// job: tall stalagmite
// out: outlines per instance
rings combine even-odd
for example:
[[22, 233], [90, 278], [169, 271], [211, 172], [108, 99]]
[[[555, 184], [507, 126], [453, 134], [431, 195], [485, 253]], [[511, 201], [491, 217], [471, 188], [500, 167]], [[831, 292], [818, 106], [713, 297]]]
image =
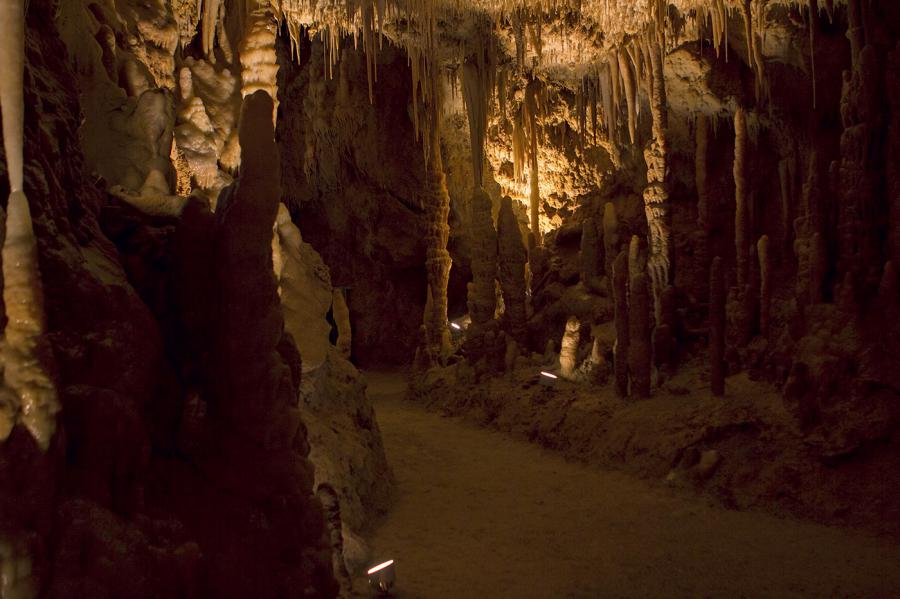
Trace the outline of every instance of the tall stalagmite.
[[711, 391], [713, 395], [720, 396], [724, 394], [725, 363], [726, 294], [726, 287], [723, 261], [721, 257], [715, 257], [710, 266], [709, 301], [709, 343], [710, 377]]
[[447, 246], [449, 235], [448, 219], [450, 207], [450, 198], [448, 193], [441, 154], [440, 139], [440, 125], [441, 113], [438, 103], [436, 90], [433, 89], [427, 109], [428, 126], [425, 133], [430, 137], [427, 141], [427, 154], [425, 208], [427, 223], [426, 238], [426, 267], [428, 283], [431, 299], [431, 305], [425, 316], [429, 345], [434, 359], [442, 359], [450, 353], [451, 347], [449, 328], [447, 317], [448, 303], [447, 288], [452, 261]]
[[759, 328], [760, 332], [763, 336], [767, 335], [769, 327], [772, 295], [772, 267], [771, 250], [768, 235], [762, 235], [757, 243], [757, 255], [759, 262], [760, 282], [759, 297], [760, 301], [759, 312]]
[[0, 4], [0, 107], [2, 111], [3, 140], [9, 179], [10, 193], [7, 206], [5, 239], [2, 250], [3, 294], [7, 319], [2, 355], [4, 367], [4, 384], [9, 387], [18, 405], [0, 407], [0, 442], [4, 441], [16, 424], [23, 424], [41, 448], [47, 450], [56, 428], [56, 414], [60, 410], [53, 372], [53, 357], [44, 335], [46, 328], [43, 291], [29, 205], [24, 189], [24, 109], [23, 86], [25, 21], [24, 6], [22, 0], [3, 0]]
[[597, 290], [599, 287], [599, 281], [603, 259], [602, 252], [603, 246], [600, 239], [598, 239], [598, 232], [595, 220], [591, 217], [586, 217], [582, 224], [582, 231], [580, 251], [581, 277], [582, 282], [585, 287], [592, 290]]
[[499, 262], [499, 274], [505, 309], [507, 326], [510, 334], [521, 347], [526, 347], [526, 296], [525, 265], [527, 261], [527, 251], [523, 243], [518, 221], [512, 208], [512, 199], [506, 195], [501, 202], [498, 218]]
[[742, 289], [747, 282], [749, 261], [747, 256], [749, 244], [748, 211], [747, 162], [748, 158], [747, 125], [745, 112], [742, 108], [738, 108], [734, 116], [735, 142], [733, 172], [735, 187], [735, 241], [737, 280], [738, 289]]
[[[648, 184], [643, 193], [648, 229], [648, 236], [650, 251], [647, 268], [653, 288], [655, 310], [657, 323], [660, 319], [660, 296], [664, 288], [672, 282], [672, 264], [674, 251], [671, 230], [671, 215], [667, 185], [667, 158], [668, 148], [667, 141], [668, 115], [667, 100], [663, 68], [665, 47], [665, 32], [657, 28], [653, 28], [648, 45], [649, 49], [651, 70], [650, 103], [652, 122], [652, 137], [644, 151], [644, 157], [647, 167], [647, 178]], [[661, 10], [657, 4], [655, 10]]]
[[881, 67], [882, 58], [872, 39], [866, 37], [866, 8], [860, 0], [849, 0], [847, 4], [848, 36], [851, 41], [851, 71], [845, 72], [841, 101], [841, 113], [844, 129], [840, 139], [840, 160], [837, 165], [837, 180], [840, 197], [838, 219], [838, 257], [837, 270], [840, 277], [873, 288], [879, 283], [882, 257], [883, 235], [880, 229], [888, 215], [882, 211], [883, 182], [879, 167], [879, 153], [872, 150], [877, 146], [885, 124], [882, 112]]
[[616, 258], [613, 267], [614, 320], [615, 320], [616, 340], [614, 356], [615, 386], [617, 395], [625, 398], [628, 394], [628, 363], [629, 341], [629, 315], [627, 291], [628, 271], [628, 253], [623, 249]]
[[628, 316], [629, 314], [629, 344], [628, 351], [629, 371], [631, 376], [632, 394], [641, 397], [649, 397], [651, 385], [651, 328], [650, 324], [651, 310], [649, 291], [649, 282], [646, 275], [642, 272], [633, 277], [630, 282]]
[[469, 331], [476, 335], [484, 326], [495, 317], [496, 301], [497, 256], [498, 252], [497, 235], [493, 224], [491, 199], [481, 187], [476, 187], [471, 198], [471, 232], [470, 241], [472, 249], [471, 267], [472, 271], [472, 285], [468, 301], [472, 325]]

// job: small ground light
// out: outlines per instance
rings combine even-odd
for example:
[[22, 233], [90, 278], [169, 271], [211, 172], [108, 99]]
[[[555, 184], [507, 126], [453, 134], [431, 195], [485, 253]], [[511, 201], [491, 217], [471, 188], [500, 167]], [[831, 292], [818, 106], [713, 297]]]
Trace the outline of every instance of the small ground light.
[[372, 589], [376, 591], [379, 595], [384, 595], [389, 593], [393, 587], [395, 578], [394, 560], [389, 560], [371, 568], [367, 571], [369, 584]]
[[540, 371], [540, 381], [542, 385], [550, 387], [554, 387], [558, 379], [557, 375], [550, 372], [544, 371]]
[[453, 329], [461, 331], [462, 329], [462, 328], [459, 324], [454, 322], [455, 323], [450, 323], [450, 325]]

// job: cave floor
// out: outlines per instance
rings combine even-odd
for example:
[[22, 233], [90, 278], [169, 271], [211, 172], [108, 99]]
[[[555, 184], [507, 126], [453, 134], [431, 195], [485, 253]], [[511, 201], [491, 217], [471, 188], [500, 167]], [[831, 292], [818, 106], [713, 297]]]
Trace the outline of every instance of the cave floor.
[[396, 478], [395, 499], [389, 514], [370, 539], [374, 560], [396, 559], [397, 598], [487, 597], [761, 597], [877, 597], [900, 596], [900, 546], [852, 531], [757, 513], [726, 510], [697, 495], [644, 481], [621, 473], [566, 461], [557, 454], [459, 420], [440, 416], [404, 399], [405, 381], [399, 374], [368, 373], [369, 386], [388, 457]]

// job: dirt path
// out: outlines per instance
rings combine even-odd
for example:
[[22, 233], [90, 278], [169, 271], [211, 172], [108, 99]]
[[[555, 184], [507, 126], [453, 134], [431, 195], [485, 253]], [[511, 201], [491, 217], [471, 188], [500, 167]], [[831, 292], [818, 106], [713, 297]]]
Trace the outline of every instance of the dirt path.
[[405, 386], [400, 376], [369, 373], [367, 377], [388, 456], [396, 476], [396, 503], [372, 540], [375, 558], [397, 560], [397, 598], [438, 598], [697, 597], [900, 597], [900, 547], [849, 531], [751, 513], [727, 511], [698, 498], [617, 473], [572, 463], [537, 447], [452, 419], [442, 418], [402, 399]]

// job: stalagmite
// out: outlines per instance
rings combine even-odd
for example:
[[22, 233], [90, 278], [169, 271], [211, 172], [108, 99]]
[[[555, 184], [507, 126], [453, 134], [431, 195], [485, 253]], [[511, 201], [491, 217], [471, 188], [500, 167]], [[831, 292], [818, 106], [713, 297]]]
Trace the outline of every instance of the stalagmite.
[[698, 260], [701, 267], [705, 270], [708, 266], [709, 246], [712, 228], [710, 199], [707, 193], [707, 159], [709, 131], [709, 119], [703, 114], [697, 116], [695, 134], [695, 181], [697, 192], [697, 207], [698, 217], [697, 224], [703, 236], [700, 243]]
[[709, 303], [709, 343], [710, 377], [711, 393], [716, 396], [724, 395], [725, 363], [726, 295], [724, 265], [721, 257], [715, 257], [711, 263], [709, 288], [710, 292]]
[[617, 216], [615, 206], [612, 202], [607, 202], [604, 207], [603, 219], [602, 221], [604, 261], [605, 273], [609, 286], [609, 296], [612, 297], [613, 264], [619, 249], [619, 225]]
[[864, 10], [859, 0], [849, 0], [847, 6], [848, 28], [847, 35], [851, 42], [852, 71], [845, 72], [840, 106], [844, 129], [840, 139], [840, 159], [837, 165], [837, 178], [840, 196], [838, 218], [838, 252], [837, 271], [842, 280], [848, 272], [867, 287], [877, 285], [879, 273], [875, 265], [881, 263], [884, 258], [882, 254], [883, 240], [880, 228], [887, 215], [881, 211], [881, 175], [876, 156], [872, 150], [880, 136], [884, 122], [883, 111], [879, 104], [881, 83], [881, 56], [873, 43], [866, 43], [863, 16]]
[[469, 330], [473, 334], [480, 334], [485, 324], [493, 319], [496, 308], [496, 295], [495, 291], [497, 272], [497, 234], [494, 229], [491, 211], [491, 199], [481, 187], [476, 187], [471, 198], [471, 236], [472, 258], [471, 262], [472, 274], [472, 291], [468, 299], [472, 325]]
[[603, 262], [602, 251], [603, 247], [598, 238], [598, 232], [595, 220], [591, 217], [586, 217], [582, 223], [582, 232], [580, 252], [581, 272], [581, 279], [584, 286], [588, 289], [595, 291], [599, 289], [600, 267]]
[[790, 187], [791, 177], [790, 164], [788, 160], [784, 159], [779, 162], [779, 176], [781, 195], [781, 225], [782, 243], [781, 250], [782, 254], [787, 256], [792, 246], [792, 203]]
[[509, 333], [521, 347], [526, 347], [526, 301], [525, 266], [527, 259], [527, 251], [523, 243], [517, 219], [513, 211], [511, 198], [507, 196], [502, 199], [498, 219], [499, 265], [499, 275]]
[[9, 414], [0, 413], [0, 441], [4, 440], [16, 423], [22, 423], [40, 447], [46, 451], [56, 428], [56, 415], [60, 408], [53, 373], [53, 356], [44, 336], [46, 328], [43, 291], [28, 200], [24, 192], [24, 104], [23, 91], [25, 14], [22, 0], [3, 0], [0, 4], [0, 108], [2, 112], [3, 140], [10, 186], [6, 220], [6, 233], [2, 250], [3, 296], [7, 318], [5, 341], [2, 351], [5, 383], [15, 395], [18, 403]]
[[337, 348], [341, 355], [348, 359], [350, 358], [352, 350], [352, 337], [349, 308], [344, 297], [344, 291], [339, 288], [333, 288], [332, 313], [337, 329], [338, 336], [336, 344]]
[[823, 288], [828, 269], [828, 261], [827, 250], [824, 239], [819, 232], [815, 232], [812, 236], [809, 246], [809, 281], [808, 286], [809, 294], [808, 301], [813, 304], [822, 303], [824, 300]]
[[660, 374], [670, 375], [674, 372], [677, 346], [675, 339], [675, 288], [669, 284], [663, 291], [661, 295], [661, 319], [660, 324], [653, 328], [652, 337], [652, 345], [654, 362]]
[[619, 253], [614, 262], [613, 271], [614, 319], [615, 320], [616, 340], [614, 355], [615, 387], [617, 395], [625, 398], [628, 394], [628, 364], [629, 342], [629, 321], [627, 292], [628, 270], [628, 253], [624, 250]]
[[748, 258], [747, 253], [749, 232], [748, 227], [748, 197], [746, 172], [747, 166], [747, 127], [746, 118], [743, 108], [738, 108], [734, 116], [735, 142], [733, 172], [735, 187], [735, 240], [737, 285], [740, 289], [747, 283], [748, 273]]
[[441, 114], [434, 87], [427, 108], [428, 131], [426, 181], [426, 203], [425, 207], [427, 226], [425, 237], [426, 241], [426, 268], [429, 288], [432, 300], [431, 309], [425, 318], [431, 352], [438, 359], [442, 359], [451, 353], [451, 347], [447, 311], [448, 303], [447, 288], [452, 260], [447, 249], [449, 234], [448, 218], [450, 205], [440, 148], [440, 122]]
[[666, 178], [667, 174], [667, 140], [668, 116], [667, 101], [663, 68], [665, 45], [664, 31], [657, 31], [649, 44], [651, 71], [651, 93], [650, 104], [652, 120], [652, 138], [644, 150], [644, 157], [647, 167], [647, 178], [648, 184], [643, 193], [648, 229], [648, 237], [650, 248], [647, 270], [653, 286], [654, 302], [657, 324], [660, 319], [660, 295], [663, 289], [672, 282], [672, 264], [673, 252], [671, 228], [671, 216]]
[[649, 294], [649, 282], [645, 273], [640, 273], [630, 280], [628, 316], [629, 314], [629, 336], [628, 357], [632, 396], [649, 397], [651, 382], [651, 341], [650, 320], [651, 308]]
[[563, 378], [570, 379], [574, 378], [577, 364], [577, 355], [580, 338], [580, 322], [577, 317], [572, 316], [568, 319], [563, 336], [561, 340], [561, 345], [559, 361], [560, 365], [560, 373]]
[[757, 255], [759, 262], [760, 282], [759, 297], [760, 301], [759, 312], [759, 325], [760, 333], [764, 336], [768, 334], [772, 294], [772, 263], [770, 249], [769, 239], [768, 235], [762, 235], [757, 244]]

